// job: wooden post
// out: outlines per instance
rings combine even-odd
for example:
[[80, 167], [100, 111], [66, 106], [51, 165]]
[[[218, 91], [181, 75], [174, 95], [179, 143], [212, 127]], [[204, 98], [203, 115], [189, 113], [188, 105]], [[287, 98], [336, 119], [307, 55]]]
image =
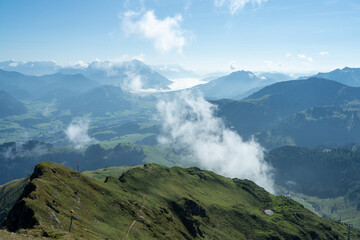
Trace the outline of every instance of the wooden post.
[[74, 210], [70, 210], [70, 215], [71, 213], [70, 219], [69, 232], [70, 234], [72, 225], [73, 218], [74, 218], [72, 214], [74, 213]]
[[73, 216], [71, 216], [70, 219], [69, 232], [70, 234], [72, 225]]

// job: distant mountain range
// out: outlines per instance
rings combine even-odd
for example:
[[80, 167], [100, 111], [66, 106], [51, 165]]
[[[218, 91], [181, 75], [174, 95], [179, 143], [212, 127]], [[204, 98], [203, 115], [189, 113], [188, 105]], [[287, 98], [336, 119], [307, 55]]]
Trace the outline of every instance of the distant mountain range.
[[[172, 82], [142, 62], [137, 60], [133, 60], [131, 61], [121, 63], [108, 61], [101, 62], [97, 61], [87, 64], [62, 67], [51, 61], [43, 62], [39, 61], [35, 62], [26, 62], [8, 61], [0, 62], [0, 70], [11, 72], [17, 72], [25, 75], [38, 76], [58, 74], [71, 75], [78, 75], [80, 74], [99, 83], [97, 85], [111, 85], [121, 87], [127, 90], [154, 89], [161, 90], [169, 89], [169, 86]], [[168, 73], [172, 72], [180, 75], [187, 70], [178, 65], [166, 68], [159, 67], [158, 69], [163, 69], [163, 72]], [[188, 70], [186, 74], [194, 76], [196, 74]]]
[[[290, 76], [282, 73], [275, 73], [267, 72], [254, 74], [254, 73], [247, 71], [238, 71], [216, 79], [211, 79], [211, 81], [205, 84], [194, 87], [194, 89], [200, 90], [207, 99], [221, 99], [225, 98], [230, 99], [243, 99], [260, 90], [264, 87], [279, 82], [291, 80], [294, 78]], [[319, 73], [312, 77], [333, 80], [348, 86], [355, 87], [360, 87], [360, 68], [349, 68], [347, 67], [343, 69], [337, 69], [328, 73]], [[298, 79], [301, 80], [307, 79], [310, 77], [302, 77]]]
[[[354, 68], [346, 67], [342, 69], [336, 69], [330, 72], [324, 73], [319, 73], [315, 75], [312, 76], [314, 77], [323, 78], [336, 81], [345, 85], [353, 87], [360, 87], [360, 68]], [[308, 76], [303, 76], [305, 77], [301, 77], [298, 79], [306, 79], [310, 77]]]
[[15, 61], [12, 60], [8, 61], [0, 62], [0, 68], [1, 70], [10, 71], [15, 71], [26, 75], [30, 75], [39, 76], [49, 74], [53, 74], [55, 73], [62, 68], [61, 66], [52, 61], [33, 61], [27, 62]]
[[[135, 92], [147, 89], [151, 89], [160, 90], [169, 89], [168, 86], [173, 82], [154, 71], [142, 62], [134, 60], [130, 62], [125, 62], [121, 64], [113, 64], [109, 62], [95, 62], [84, 68], [62, 68], [57, 73], [38, 76], [32, 76], [26, 75], [13, 71], [5, 71], [0, 69], [0, 89], [6, 91], [18, 99], [26, 99], [50, 101], [55, 100], [61, 101], [75, 96], [102, 85], [107, 85], [115, 87], [122, 87], [120, 91]], [[98, 95], [93, 96], [99, 100]]]
[[102, 85], [111, 85], [134, 91], [144, 89], [169, 89], [168, 85], [169, 86], [172, 82], [152, 69], [148, 66], [142, 62], [137, 60], [132, 60], [132, 61], [120, 63], [115, 63], [107, 61], [103, 62], [93, 62], [84, 68], [64, 68], [60, 70], [61, 73], [72, 74], [82, 74], [87, 77], [96, 81]]
[[[212, 74], [211, 77], [202, 76], [177, 64], [167, 65], [154, 65], [150, 67], [138, 60], [127, 61], [121, 63], [109, 61], [95, 61], [88, 64], [79, 64], [71, 66], [61, 66], [52, 61], [42, 61], [24, 62], [11, 60], [9, 61], [0, 62], [0, 70], [9, 71], [15, 71], [27, 75], [40, 76], [54, 74], [59, 72], [66, 74], [81, 74], [90, 79], [96, 81], [101, 85], [112, 85], [135, 91], [141, 89], [158, 89], [167, 90], [172, 82], [168, 79], [191, 78], [200, 78], [209, 83], [196, 87], [209, 99], [219, 99], [224, 98], [237, 99], [241, 99], [248, 96], [264, 87], [276, 82], [285, 81], [293, 79], [290, 75], [274, 72], [264, 72], [254, 73], [247, 71], [239, 71], [220, 77], [213, 77], [222, 75], [225, 73]], [[360, 87], [360, 68], [352, 68], [346, 67], [326, 73], [319, 73], [313, 76], [314, 77], [327, 79], [337, 81], [346, 85], [356, 87]], [[306, 79], [310, 77], [302, 77], [298, 79]]]
[[360, 68], [352, 68], [346, 67], [342, 69], [337, 69], [333, 71], [326, 73], [319, 73], [314, 77], [324, 78], [340, 82], [340, 83], [353, 87], [360, 87]]

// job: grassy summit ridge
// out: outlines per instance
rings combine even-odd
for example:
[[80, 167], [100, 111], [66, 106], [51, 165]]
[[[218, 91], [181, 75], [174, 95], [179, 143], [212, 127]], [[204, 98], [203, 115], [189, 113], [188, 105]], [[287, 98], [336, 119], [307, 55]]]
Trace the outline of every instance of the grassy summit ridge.
[[[346, 226], [327, 219], [320, 218], [297, 203], [282, 196], [274, 196], [250, 181], [226, 178], [211, 172], [193, 168], [186, 169], [178, 167], [169, 168], [154, 164], [147, 164], [142, 168], [133, 168], [124, 173], [118, 178], [110, 177], [104, 181], [98, 181], [56, 163], [44, 162], [37, 165], [19, 200], [9, 212], [5, 225], [11, 232], [25, 227], [43, 236], [71, 239], [231, 239], [345, 239], [347, 235]], [[71, 209], [75, 210], [76, 218], [73, 222], [72, 233], [67, 235]], [[264, 209], [271, 209], [275, 214], [269, 215], [264, 213]], [[352, 239], [360, 239], [358, 233], [352, 231]]]

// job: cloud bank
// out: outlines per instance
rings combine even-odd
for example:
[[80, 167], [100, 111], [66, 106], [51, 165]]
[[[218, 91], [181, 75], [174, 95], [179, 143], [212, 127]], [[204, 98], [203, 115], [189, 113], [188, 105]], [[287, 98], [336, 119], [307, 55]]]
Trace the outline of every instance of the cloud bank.
[[215, 2], [214, 2], [216, 7], [220, 7], [227, 6], [231, 15], [233, 15], [235, 14], [244, 8], [245, 5], [249, 3], [256, 4], [260, 4], [267, 1], [268, 0], [215, 0]]
[[329, 52], [323, 51], [318, 53], [320, 54], [318, 55], [323, 56], [330, 56]]
[[96, 141], [95, 139], [90, 137], [87, 132], [88, 132], [89, 126], [89, 122], [88, 118], [83, 120], [73, 120], [65, 131], [65, 133], [67, 137], [75, 146], [75, 148], [80, 148], [87, 144], [92, 143], [90, 142]]
[[206, 101], [200, 93], [182, 92], [167, 100], [160, 100], [157, 106], [159, 120], [162, 127], [162, 133], [159, 137], [159, 142], [163, 144], [167, 144], [184, 153], [186, 157], [191, 163], [204, 169], [210, 170], [222, 175], [233, 178], [250, 179], [267, 190], [273, 192], [272, 168], [264, 161], [264, 150], [258, 143], [252, 140], [246, 142], [236, 133], [226, 128], [222, 120], [214, 115], [215, 106]]
[[309, 62], [313, 62], [313, 58], [311, 57], [309, 57], [304, 54], [298, 54], [298, 57], [301, 59], [307, 60]]
[[137, 12], [129, 11], [124, 14], [122, 24], [124, 30], [126, 34], [131, 35], [139, 35], [153, 41], [156, 49], [162, 52], [168, 52], [174, 49], [178, 51], [178, 52], [182, 52], [182, 49], [186, 43], [185, 32], [180, 26], [183, 19], [181, 15], [177, 15], [173, 17], [167, 17], [161, 20], [156, 17], [153, 11], [148, 11], [143, 14]]

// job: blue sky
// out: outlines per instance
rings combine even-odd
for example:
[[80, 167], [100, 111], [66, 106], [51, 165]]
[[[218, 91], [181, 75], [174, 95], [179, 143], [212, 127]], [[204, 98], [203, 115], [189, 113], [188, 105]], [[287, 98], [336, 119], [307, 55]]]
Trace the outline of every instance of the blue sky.
[[0, 0], [0, 61], [12, 59], [22, 61], [53, 60], [62, 65], [75, 63], [79, 61], [90, 62], [96, 59], [104, 60], [123, 61], [138, 57], [148, 64], [179, 64], [187, 68], [200, 72], [208, 72], [241, 69], [254, 71], [309, 72], [326, 71], [347, 66], [360, 68], [360, 0], [207, 0], [52, 0]]

